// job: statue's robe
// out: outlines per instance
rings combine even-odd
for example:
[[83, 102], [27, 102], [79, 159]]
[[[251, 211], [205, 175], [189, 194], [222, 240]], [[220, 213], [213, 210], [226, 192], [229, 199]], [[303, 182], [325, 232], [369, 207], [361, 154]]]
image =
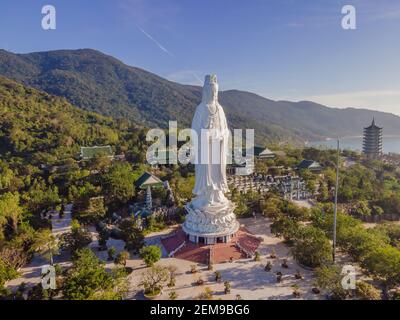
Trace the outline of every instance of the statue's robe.
[[219, 104], [216, 97], [213, 97], [211, 85], [210, 88], [205, 88], [202, 102], [196, 109], [192, 124], [192, 128], [197, 134], [198, 139], [195, 169], [195, 186], [193, 192], [197, 197], [191, 202], [194, 209], [209, 206], [221, 206], [226, 205], [228, 201], [224, 194], [228, 191], [226, 175], [226, 168], [228, 152], [229, 134], [226, 117], [223, 109]]

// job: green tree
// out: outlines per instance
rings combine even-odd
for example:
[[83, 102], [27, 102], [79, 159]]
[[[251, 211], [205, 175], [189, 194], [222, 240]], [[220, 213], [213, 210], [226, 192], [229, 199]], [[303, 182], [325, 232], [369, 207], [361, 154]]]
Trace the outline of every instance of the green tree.
[[236, 215], [242, 216], [248, 214], [249, 214], [249, 210], [250, 210], [245, 200], [243, 195], [239, 195], [239, 196], [232, 200], [235, 202], [235, 209], [234, 211]]
[[117, 269], [112, 272], [107, 272], [103, 262], [101, 262], [89, 248], [85, 248], [78, 251], [73, 262], [73, 266], [69, 271], [64, 281], [63, 292], [65, 298], [72, 300], [96, 300], [100, 299], [115, 300], [121, 300], [124, 296], [127, 290], [126, 281], [126, 274], [120, 270]]
[[98, 188], [97, 188], [92, 184], [88, 182], [86, 182], [82, 185], [71, 185], [68, 190], [68, 200], [71, 202], [77, 203], [79, 208], [79, 204], [83, 203], [87, 203], [91, 197], [95, 197], [98, 193]]
[[271, 233], [278, 237], [282, 237], [287, 241], [291, 241], [296, 238], [299, 230], [299, 223], [293, 219], [285, 216], [281, 213], [274, 221], [271, 225], [270, 227], [271, 229]]
[[374, 228], [378, 233], [383, 235], [389, 238], [390, 243], [392, 246], [400, 248], [400, 225], [394, 224], [390, 222], [386, 222], [378, 225]]
[[4, 226], [7, 222], [8, 219], [11, 224], [14, 233], [18, 232], [18, 224], [22, 217], [23, 210], [20, 204], [20, 199], [19, 194], [8, 192], [0, 196], [0, 227]]
[[380, 206], [374, 205], [372, 207], [372, 214], [378, 216], [382, 215], [384, 212], [384, 211]]
[[367, 230], [361, 226], [349, 228], [338, 228], [337, 238], [337, 242], [340, 247], [358, 261], [362, 261], [365, 256], [377, 248], [381, 248], [385, 247], [389, 244], [390, 240], [386, 235], [380, 233], [373, 229]]
[[9, 266], [1, 259], [0, 260], [0, 297], [2, 289], [4, 289], [5, 282], [13, 279], [17, 277], [18, 277], [19, 274], [16, 269], [13, 268]]
[[104, 155], [96, 155], [96, 156], [89, 160], [88, 167], [89, 169], [93, 171], [106, 172], [107, 168], [111, 165], [111, 160], [108, 156]]
[[101, 197], [87, 198], [81, 199], [80, 201], [76, 201], [74, 208], [74, 216], [81, 221], [88, 223], [96, 223], [100, 221], [106, 214], [106, 210], [104, 206], [104, 197], [100, 196]]
[[170, 185], [177, 202], [178, 205], [181, 205], [185, 203], [192, 198], [192, 191], [194, 187], [195, 179], [194, 175], [192, 174], [191, 174], [186, 177], [182, 177], [180, 173], [176, 171], [170, 181]]
[[309, 191], [311, 195], [314, 195], [316, 190], [316, 183], [314, 179], [311, 179], [306, 181], [306, 187], [308, 191]]
[[261, 205], [262, 214], [266, 216], [274, 219], [278, 217], [281, 212], [280, 208], [281, 204], [281, 200], [279, 198], [275, 197], [270, 197], [264, 201], [262, 207]]
[[18, 230], [18, 233], [14, 235], [12, 239], [8, 241], [3, 242], [0, 246], [0, 260], [4, 262], [8, 268], [17, 270], [28, 263], [33, 256], [33, 245], [35, 241], [35, 231], [31, 227], [26, 224], [21, 224]]
[[327, 185], [325, 183], [321, 182], [319, 187], [319, 191], [318, 200], [322, 202], [330, 200], [329, 199], [329, 191]]
[[0, 161], [0, 190], [8, 189], [11, 185], [15, 177], [13, 170], [11, 170], [6, 162]]
[[126, 265], [126, 263], [130, 256], [128, 251], [122, 251], [116, 256], [115, 261], [115, 263], [121, 265], [125, 267]]
[[53, 265], [53, 256], [58, 254], [59, 252], [59, 247], [57, 239], [53, 236], [51, 230], [47, 229], [46, 229], [39, 231], [36, 233], [35, 242], [33, 246], [34, 249], [47, 259], [49, 260], [51, 265]]
[[144, 246], [144, 237], [143, 233], [136, 225], [135, 221], [132, 219], [125, 219], [120, 222], [119, 227], [121, 231], [121, 236], [122, 238], [125, 242], [125, 247], [126, 249], [134, 252], [134, 253], [138, 253], [140, 249]]
[[132, 169], [130, 164], [117, 162], [115, 163], [103, 177], [104, 181], [104, 188], [108, 197], [108, 202], [115, 201], [120, 204], [124, 204], [131, 199], [134, 195], [134, 177]]
[[115, 247], [113, 246], [111, 246], [108, 250], [107, 252], [108, 256], [108, 260], [111, 261], [115, 260], [114, 259], [114, 257], [116, 253], [117, 252]]
[[73, 220], [71, 224], [71, 231], [67, 233], [62, 235], [61, 240], [61, 247], [68, 250], [73, 254], [74, 254], [79, 250], [85, 247], [91, 243], [92, 239], [91, 235], [86, 229], [82, 228], [77, 220]]
[[364, 281], [357, 281], [355, 294], [358, 299], [363, 300], [380, 300], [381, 298], [381, 294], [380, 290], [379, 290], [372, 285]]
[[155, 296], [159, 294], [167, 282], [169, 277], [168, 268], [160, 266], [154, 265], [144, 273], [142, 279], [141, 284], [144, 288], [145, 295], [151, 296]]
[[372, 275], [381, 280], [382, 280], [385, 286], [386, 296], [388, 290], [397, 286], [400, 285], [400, 251], [388, 245], [383, 247], [378, 247], [370, 251], [365, 257], [362, 262], [362, 266], [368, 270]]
[[142, 248], [140, 251], [140, 257], [144, 260], [145, 264], [149, 267], [153, 266], [155, 263], [161, 259], [162, 253], [161, 249], [159, 246], [151, 245], [152, 246], [147, 246]]
[[338, 300], [343, 300], [347, 298], [349, 294], [349, 292], [343, 288], [341, 283], [343, 276], [341, 273], [341, 270], [339, 266], [322, 266], [315, 269], [316, 285], [328, 291], [332, 298]]
[[371, 215], [372, 210], [371, 209], [369, 206], [368, 201], [362, 200], [361, 200], [357, 202], [355, 208], [355, 213], [359, 215], [362, 215], [367, 216]]
[[292, 250], [294, 256], [297, 261], [306, 266], [315, 268], [326, 264], [332, 262], [332, 251], [330, 243], [328, 239], [325, 235], [323, 231], [311, 226], [301, 228], [296, 237], [295, 242], [294, 248]]
[[43, 211], [47, 211], [52, 208], [54, 208], [61, 203], [61, 199], [60, 199], [57, 186], [47, 186], [43, 179], [36, 179], [26, 194], [24, 194], [23, 198], [27, 203], [29, 210], [33, 213], [39, 214]]
[[107, 248], [107, 241], [109, 238], [109, 233], [105, 228], [101, 228], [99, 232], [98, 238], [98, 242], [100, 250], [106, 250]]

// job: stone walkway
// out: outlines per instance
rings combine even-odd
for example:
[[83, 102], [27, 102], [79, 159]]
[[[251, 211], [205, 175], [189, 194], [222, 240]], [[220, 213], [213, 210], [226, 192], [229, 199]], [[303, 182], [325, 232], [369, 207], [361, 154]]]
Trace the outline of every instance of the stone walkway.
[[64, 233], [69, 232], [71, 228], [71, 220], [72, 222], [71, 214], [73, 206], [72, 204], [67, 204], [65, 207], [64, 214], [62, 218], [58, 218], [58, 214], [52, 218], [52, 234], [56, 237], [58, 237]]
[[[31, 262], [27, 265], [21, 268], [19, 271], [21, 275], [20, 277], [7, 282], [5, 286], [15, 292], [21, 284], [25, 283], [27, 288], [31, 288], [41, 282], [41, 273], [42, 267], [49, 264], [49, 261], [43, 258], [39, 255], [35, 254]], [[65, 206], [64, 216], [60, 219], [57, 214], [59, 213], [53, 214], [52, 221], [52, 233], [57, 239], [64, 233], [69, 232], [71, 225], [71, 213], [73, 205], [69, 204]], [[62, 254], [54, 257], [54, 263], [59, 264], [64, 267], [71, 265], [71, 263], [68, 259], [68, 255]]]

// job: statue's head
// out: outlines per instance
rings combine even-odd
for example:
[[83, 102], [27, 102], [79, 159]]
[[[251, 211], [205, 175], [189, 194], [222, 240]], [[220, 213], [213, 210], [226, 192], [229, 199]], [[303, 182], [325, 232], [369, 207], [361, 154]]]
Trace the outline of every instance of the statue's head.
[[218, 101], [218, 86], [217, 79], [216, 75], [206, 75], [203, 89], [203, 93], [202, 102], [209, 104]]

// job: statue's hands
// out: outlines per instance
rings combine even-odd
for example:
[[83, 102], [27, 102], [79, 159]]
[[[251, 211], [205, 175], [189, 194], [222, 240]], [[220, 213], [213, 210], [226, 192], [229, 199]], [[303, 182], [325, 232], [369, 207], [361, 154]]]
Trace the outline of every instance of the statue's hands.
[[215, 115], [218, 110], [217, 107], [218, 106], [214, 103], [210, 103], [212, 104], [207, 104], [207, 107], [209, 111], [212, 114], [210, 115]]

